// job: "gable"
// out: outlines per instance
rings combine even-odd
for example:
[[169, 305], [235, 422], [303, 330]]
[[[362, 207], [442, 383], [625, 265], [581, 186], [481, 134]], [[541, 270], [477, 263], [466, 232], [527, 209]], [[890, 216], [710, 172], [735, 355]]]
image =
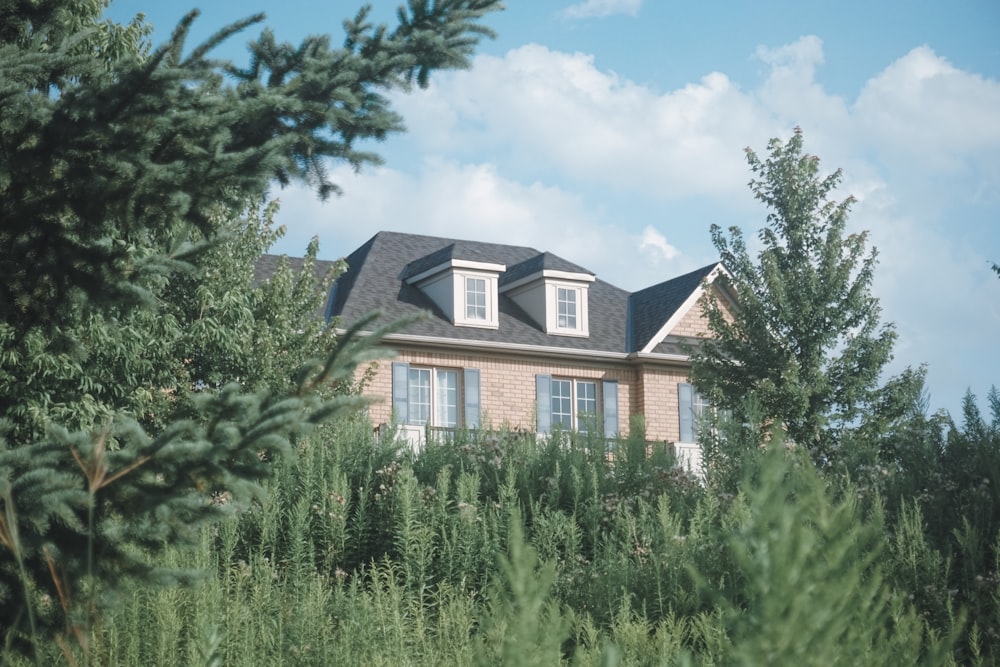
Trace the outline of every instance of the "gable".
[[[684, 339], [709, 337], [711, 333], [707, 320], [702, 313], [703, 299], [708, 298], [714, 299], [730, 317], [733, 300], [715, 281], [716, 277], [725, 270], [721, 264], [715, 264], [677, 279], [685, 284], [690, 290], [674, 311], [658, 330], [639, 351], [644, 353], [655, 352], [662, 344]], [[697, 274], [702, 276], [695, 287], [691, 287], [690, 283]]]

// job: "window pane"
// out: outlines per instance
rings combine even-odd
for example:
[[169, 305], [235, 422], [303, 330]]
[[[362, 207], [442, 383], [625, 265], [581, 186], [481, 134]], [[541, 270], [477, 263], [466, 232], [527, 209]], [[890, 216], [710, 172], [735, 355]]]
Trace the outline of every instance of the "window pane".
[[409, 374], [409, 423], [422, 425], [427, 423], [430, 417], [431, 390], [430, 385], [430, 369], [417, 369], [411, 368]]
[[577, 291], [573, 289], [561, 288], [557, 288], [557, 326], [561, 328], [577, 329], [577, 302], [576, 304]]
[[587, 432], [589, 424], [595, 424], [597, 410], [596, 383], [588, 381], [579, 381], [576, 383], [577, 395], [577, 430], [581, 432]]
[[437, 370], [436, 375], [436, 389], [435, 426], [452, 427], [457, 426], [458, 404], [458, 372], [453, 370]]
[[551, 421], [553, 425], [559, 424], [568, 429], [572, 429], [572, 412], [571, 381], [567, 380], [552, 380], [551, 385]]
[[692, 404], [692, 409], [695, 429], [698, 429], [703, 419], [710, 414], [711, 406], [708, 400], [702, 395], [696, 391], [693, 393]]
[[486, 297], [486, 280], [479, 278], [466, 278], [466, 319], [487, 320]]

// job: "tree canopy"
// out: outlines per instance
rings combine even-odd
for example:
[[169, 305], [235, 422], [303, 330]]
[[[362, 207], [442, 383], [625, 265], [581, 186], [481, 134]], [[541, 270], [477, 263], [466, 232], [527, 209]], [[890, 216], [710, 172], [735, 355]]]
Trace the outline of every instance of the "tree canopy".
[[843, 432], [859, 425], [884, 396], [880, 382], [896, 337], [893, 325], [881, 323], [879, 301], [871, 292], [877, 253], [867, 248], [868, 232], [848, 233], [847, 221], [854, 198], [831, 199], [843, 176], [840, 170], [822, 177], [819, 158], [805, 153], [803, 133], [797, 129], [789, 141], [771, 140], [764, 160], [748, 147], [745, 153], [753, 176], [749, 185], [756, 199], [768, 208], [766, 223], [759, 232], [760, 251], [754, 259], [740, 228], [711, 226], [712, 239], [727, 273], [720, 278], [735, 294], [738, 305], [731, 318], [714, 302], [705, 302], [713, 337], [693, 356], [693, 382], [716, 403], [738, 411], [746, 395], [754, 394], [766, 419], [781, 422], [792, 440], [811, 449], [817, 462], [828, 462]]
[[466, 66], [479, 38], [492, 34], [479, 20], [500, 6], [496, 0], [410, 0], [393, 28], [371, 23], [366, 8], [344, 24], [345, 39], [336, 47], [329, 36], [309, 37], [297, 45], [280, 43], [268, 29], [250, 44], [250, 64], [244, 69], [211, 56], [217, 44], [264, 19], [258, 15], [222, 29], [202, 44], [188, 46], [187, 34], [198, 12], [185, 15], [168, 41], [152, 50], [142, 17], [123, 27], [101, 18], [109, 0], [25, 1], [0, 6], [0, 301], [0, 623], [6, 647], [29, 643], [45, 632], [83, 641], [88, 621], [111, 601], [123, 576], [160, 581], [187, 579], [190, 574], [153, 568], [150, 554], [195, 540], [199, 527], [257, 494], [274, 458], [289, 453], [289, 438], [358, 401], [357, 397], [320, 388], [350, 382], [358, 364], [374, 358], [379, 335], [359, 337], [360, 322], [336, 339], [310, 318], [325, 278], [312, 273], [313, 246], [299, 275], [285, 268], [269, 286], [254, 286], [252, 262], [273, 239], [269, 209], [261, 204], [269, 185], [305, 180], [322, 198], [338, 191], [324, 170], [331, 160], [358, 167], [379, 161], [377, 155], [358, 147], [364, 140], [380, 140], [403, 128], [385, 93], [414, 84], [426, 85], [433, 70]]

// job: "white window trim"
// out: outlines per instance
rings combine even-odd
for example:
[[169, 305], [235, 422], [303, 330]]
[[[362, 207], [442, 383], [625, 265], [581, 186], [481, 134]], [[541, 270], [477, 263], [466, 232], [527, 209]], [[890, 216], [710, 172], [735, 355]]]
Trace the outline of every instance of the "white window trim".
[[[412, 401], [410, 418], [406, 425], [413, 426], [439, 428], [459, 428], [465, 423], [464, 404], [463, 398], [464, 388], [462, 369], [455, 368], [417, 365], [411, 365], [408, 371], [430, 371], [430, 387], [429, 418], [426, 423], [418, 423], [413, 421], [412, 414]], [[448, 372], [455, 373], [456, 383], [456, 423], [451, 425], [440, 423], [438, 416], [438, 399], [439, 381], [438, 372]], [[409, 391], [409, 376], [408, 378], [407, 390]]]
[[[498, 274], [491, 272], [467, 270], [455, 270], [453, 274], [454, 296], [454, 323], [458, 326], [495, 329], [499, 329], [498, 312]], [[486, 319], [471, 318], [467, 317], [467, 282], [469, 278], [484, 280], [486, 289]]]
[[[570, 282], [550, 280], [546, 280], [545, 286], [546, 304], [546, 333], [558, 335], [584, 337], [589, 337], [588, 291], [587, 286], [576, 282]], [[559, 326], [558, 309], [558, 294], [560, 289], [572, 291], [576, 294], [576, 327], [565, 327]]]
[[589, 415], [596, 425], [599, 422], [603, 405], [603, 401], [600, 390], [601, 382], [593, 379], [553, 376], [550, 380], [550, 424], [555, 425], [554, 412], [551, 408], [552, 394], [552, 385], [556, 382], [570, 382], [570, 411], [571, 431], [586, 433], [579, 429], [579, 397], [578, 384], [585, 383], [592, 385], [594, 392], [594, 411]]

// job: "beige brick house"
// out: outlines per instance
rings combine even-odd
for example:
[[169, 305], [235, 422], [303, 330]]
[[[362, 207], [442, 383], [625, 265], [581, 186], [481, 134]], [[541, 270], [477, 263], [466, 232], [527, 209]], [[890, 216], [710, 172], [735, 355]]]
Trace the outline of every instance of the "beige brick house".
[[687, 380], [689, 365], [684, 343], [709, 334], [699, 306], [703, 298], [720, 299], [725, 308], [732, 307], [730, 296], [713, 281], [722, 269], [718, 263], [632, 293], [605, 282], [586, 269], [555, 255], [530, 248], [382, 231], [345, 258], [349, 268], [332, 287], [326, 315], [349, 323], [378, 308], [387, 321], [425, 311], [429, 315], [388, 339], [399, 357], [379, 364], [365, 392], [381, 400], [369, 409], [375, 425], [394, 421], [416, 443], [429, 428], [507, 426], [545, 433], [556, 427], [581, 430], [598, 429], [608, 437], [627, 432], [631, 415], [644, 414], [648, 439], [673, 443], [681, 456], [697, 467], [694, 424], [703, 404]]

